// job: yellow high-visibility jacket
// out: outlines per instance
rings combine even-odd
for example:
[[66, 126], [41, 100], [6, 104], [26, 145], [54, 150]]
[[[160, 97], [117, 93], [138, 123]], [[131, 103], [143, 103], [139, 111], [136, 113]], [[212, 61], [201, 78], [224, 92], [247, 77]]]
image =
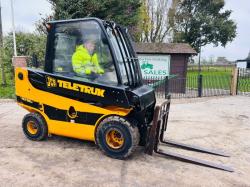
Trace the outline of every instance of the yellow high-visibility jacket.
[[72, 64], [74, 72], [75, 72], [78, 74], [86, 74], [88, 75], [92, 73], [93, 72], [100, 74], [104, 74], [104, 70], [100, 67], [98, 60], [97, 54], [95, 53], [92, 55], [90, 55], [87, 49], [82, 46], [84, 45], [79, 45], [81, 46], [76, 47], [76, 50], [72, 57]]

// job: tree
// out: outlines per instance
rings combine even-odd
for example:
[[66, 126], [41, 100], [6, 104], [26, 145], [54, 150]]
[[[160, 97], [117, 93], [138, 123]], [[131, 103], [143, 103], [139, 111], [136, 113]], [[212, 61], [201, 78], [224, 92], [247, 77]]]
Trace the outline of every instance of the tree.
[[5, 73], [3, 59], [2, 59], [3, 57], [3, 51], [4, 53], [3, 48], [3, 39], [2, 24], [1, 9], [1, 4], [0, 6], [0, 60], [1, 76], [1, 84], [2, 86], [6, 86], [7, 82], [6, 83], [6, 78]]
[[[52, 4], [53, 12], [52, 16], [55, 20], [62, 19], [71, 19], [89, 17], [97, 17], [101, 19], [110, 20], [114, 21], [118, 23], [127, 27], [130, 31], [136, 40], [138, 40], [138, 25], [140, 21], [139, 12], [141, 4], [140, 0], [102, 0], [104, 1], [96, 0], [66, 0], [68, 1], [62, 0], [47, 0]], [[36, 27], [41, 26], [41, 21], [39, 25], [39, 22]], [[42, 21], [42, 22], [46, 21], [46, 18]]]
[[53, 16], [51, 15], [46, 15], [46, 17], [44, 18], [42, 18], [35, 23], [36, 31], [41, 35], [46, 35], [47, 33], [47, 28], [46, 26], [47, 22], [51, 21], [53, 18]]
[[217, 57], [216, 64], [223, 64], [227, 65], [233, 63], [231, 62], [225, 57], [221, 56], [222, 57]]
[[178, 3], [176, 8], [176, 12], [174, 18], [174, 42], [187, 42], [198, 51], [200, 51], [200, 46], [204, 46], [211, 43], [215, 46], [221, 45], [221, 46], [225, 47], [227, 43], [232, 41], [236, 36], [236, 25], [233, 20], [229, 19], [232, 12], [231, 10], [224, 10], [224, 6], [225, 4], [224, 0], [183, 0]]
[[4, 56], [4, 52], [3, 47], [4, 46], [0, 45], [0, 61], [1, 75], [1, 86], [6, 86], [7, 85], [5, 71], [3, 58]]
[[[20, 32], [16, 32], [17, 54], [20, 56], [32, 56], [33, 54], [37, 55], [38, 59], [38, 61], [42, 63], [41, 65], [42, 67], [44, 62], [45, 56], [45, 49], [46, 39], [45, 35], [38, 34], [34, 33], [26, 33], [19, 31]], [[7, 73], [9, 73], [13, 72], [12, 62], [13, 52], [13, 40], [12, 33], [8, 33], [8, 35], [3, 38], [4, 47], [3, 48], [4, 52], [3, 61], [4, 61], [4, 65], [6, 68]]]
[[157, 42], [161, 43], [165, 41], [167, 41], [167, 36], [171, 36], [171, 30], [170, 23], [172, 16], [173, 11], [172, 6], [174, 6], [177, 0], [172, 0], [172, 2], [168, 0], [143, 0], [143, 2], [141, 8], [141, 26], [142, 28], [140, 40], [142, 42], [150, 42], [154, 43]]
[[214, 64], [215, 62], [215, 57], [212, 55], [210, 55], [208, 60], [209, 64]]

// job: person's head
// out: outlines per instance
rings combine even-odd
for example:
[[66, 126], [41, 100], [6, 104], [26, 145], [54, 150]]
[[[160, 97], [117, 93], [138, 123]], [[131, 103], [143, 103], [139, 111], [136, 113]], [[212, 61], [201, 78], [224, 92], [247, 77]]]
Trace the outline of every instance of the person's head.
[[95, 42], [91, 40], [86, 40], [84, 43], [85, 48], [91, 53], [94, 51], [95, 47]]

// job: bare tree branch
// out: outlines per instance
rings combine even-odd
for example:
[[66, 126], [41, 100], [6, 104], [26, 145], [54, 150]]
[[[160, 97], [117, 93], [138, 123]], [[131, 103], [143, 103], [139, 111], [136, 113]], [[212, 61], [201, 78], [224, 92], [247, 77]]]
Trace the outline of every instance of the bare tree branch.
[[145, 26], [143, 27], [142, 32], [141, 39], [139, 40], [146, 42], [165, 42], [168, 35], [170, 35], [170, 27], [168, 15], [169, 14], [169, 10], [171, 7], [173, 0], [144, 0], [144, 4], [147, 16], [149, 18], [148, 23], [144, 23], [144, 25], [149, 25], [149, 27]]

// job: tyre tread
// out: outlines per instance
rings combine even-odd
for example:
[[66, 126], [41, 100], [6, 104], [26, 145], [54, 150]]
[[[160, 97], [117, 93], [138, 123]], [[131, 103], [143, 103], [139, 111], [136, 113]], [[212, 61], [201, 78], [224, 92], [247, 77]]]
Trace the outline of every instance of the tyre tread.
[[[130, 133], [132, 137], [132, 146], [131, 146], [126, 154], [118, 157], [114, 155], [108, 155], [109, 156], [113, 158], [124, 159], [130, 156], [136, 149], [139, 143], [140, 137], [139, 131], [137, 126], [131, 122], [122, 117], [118, 116], [110, 116], [106, 118], [105, 118], [99, 125], [96, 132], [100, 131], [102, 127], [102, 123], [103, 124], [113, 121], [117, 122], [121, 122], [122, 124], [127, 126]], [[103, 150], [101, 146], [100, 147], [100, 143], [97, 137], [96, 140], [97, 145], [101, 148], [102, 152], [103, 152], [107, 155], [107, 154], [104, 149]]]

